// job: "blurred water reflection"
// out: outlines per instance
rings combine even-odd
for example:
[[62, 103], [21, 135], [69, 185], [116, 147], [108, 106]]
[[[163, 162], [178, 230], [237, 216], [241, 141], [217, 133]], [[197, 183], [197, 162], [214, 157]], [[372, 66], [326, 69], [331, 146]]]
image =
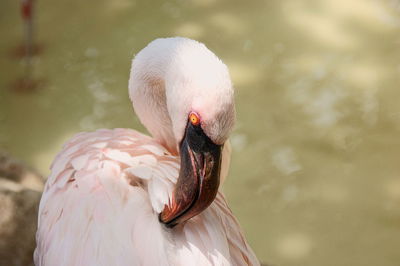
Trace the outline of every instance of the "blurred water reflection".
[[158, 37], [181, 35], [202, 41], [228, 64], [236, 87], [238, 122], [232, 140], [234, 151], [230, 176], [224, 187], [232, 208], [242, 225], [250, 242], [261, 260], [276, 265], [398, 265], [400, 240], [400, 141], [398, 137], [400, 129], [400, 89], [400, 2], [396, 0], [378, 0], [218, 1], [214, 0], [134, 1], [123, 0], [75, 1], [56, 1], [42, 0], [37, 2], [38, 39], [45, 44], [46, 50], [33, 60], [35, 75], [46, 77], [47, 83], [41, 90], [30, 94], [16, 94], [8, 87], [23, 71], [22, 63], [8, 56], [9, 50], [20, 43], [22, 27], [18, 12], [18, 1], [3, 0], [0, 11], [1, 52], [3, 58], [0, 62], [0, 146], [38, 168], [44, 174], [48, 174], [48, 166], [63, 142], [77, 132], [105, 127], [128, 127], [143, 130], [133, 112], [127, 94], [127, 82], [131, 57], [150, 41]]

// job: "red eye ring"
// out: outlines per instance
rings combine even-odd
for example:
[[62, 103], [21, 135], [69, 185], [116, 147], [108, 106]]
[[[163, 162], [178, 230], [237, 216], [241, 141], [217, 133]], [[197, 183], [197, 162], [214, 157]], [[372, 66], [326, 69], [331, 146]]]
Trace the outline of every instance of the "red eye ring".
[[198, 115], [194, 112], [191, 112], [189, 115], [189, 119], [191, 123], [191, 124], [196, 126], [200, 124], [200, 119]]

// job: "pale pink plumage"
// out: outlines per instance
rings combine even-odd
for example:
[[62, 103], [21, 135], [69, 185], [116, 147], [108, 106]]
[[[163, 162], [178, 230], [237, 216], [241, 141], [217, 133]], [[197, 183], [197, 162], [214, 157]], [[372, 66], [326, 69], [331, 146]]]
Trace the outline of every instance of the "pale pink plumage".
[[146, 265], [260, 265], [243, 236], [236, 220], [229, 209], [220, 191], [213, 203], [203, 212], [185, 223], [169, 229], [159, 222], [158, 215], [169, 201], [179, 172], [179, 157], [170, 153], [159, 141], [129, 129], [121, 129], [107, 130], [103, 129], [95, 132], [78, 134], [63, 146], [63, 150], [58, 154], [51, 167], [51, 174], [47, 181], [40, 205], [39, 216], [39, 225], [37, 233], [37, 246], [34, 257], [36, 265]]

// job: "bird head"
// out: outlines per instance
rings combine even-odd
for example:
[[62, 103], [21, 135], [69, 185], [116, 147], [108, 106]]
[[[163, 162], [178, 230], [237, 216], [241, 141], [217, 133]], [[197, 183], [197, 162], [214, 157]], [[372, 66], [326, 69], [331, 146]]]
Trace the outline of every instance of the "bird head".
[[170, 228], [184, 222], [200, 213], [212, 203], [216, 196], [219, 188], [224, 144], [227, 140], [235, 122], [235, 113], [232, 83], [226, 65], [204, 45], [196, 41], [184, 38], [166, 38], [153, 41], [137, 55], [133, 61], [130, 82], [130, 94], [136, 112], [142, 122], [154, 137], [166, 146], [173, 153], [180, 154], [180, 172], [170, 202], [159, 215], [160, 221]]

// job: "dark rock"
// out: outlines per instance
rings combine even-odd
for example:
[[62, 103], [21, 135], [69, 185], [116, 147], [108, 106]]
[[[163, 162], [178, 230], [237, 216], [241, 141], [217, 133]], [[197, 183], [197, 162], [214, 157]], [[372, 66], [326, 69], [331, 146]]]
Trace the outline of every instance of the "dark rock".
[[0, 154], [0, 265], [18, 266], [33, 265], [33, 253], [35, 246], [35, 236], [37, 225], [37, 216], [41, 193], [43, 186], [43, 179], [34, 171], [25, 166], [21, 162], [11, 159], [4, 154]]

